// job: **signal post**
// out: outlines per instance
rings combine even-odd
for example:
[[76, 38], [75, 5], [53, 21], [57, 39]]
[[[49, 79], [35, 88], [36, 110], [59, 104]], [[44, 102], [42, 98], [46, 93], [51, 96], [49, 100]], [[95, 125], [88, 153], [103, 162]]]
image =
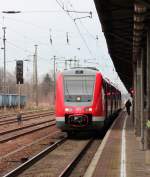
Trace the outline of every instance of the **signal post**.
[[21, 96], [21, 84], [25, 83], [24, 82], [23, 77], [23, 60], [17, 60], [16, 63], [16, 82], [18, 86], [19, 101], [19, 105], [18, 106], [20, 112], [21, 104], [21, 98], [20, 100]]

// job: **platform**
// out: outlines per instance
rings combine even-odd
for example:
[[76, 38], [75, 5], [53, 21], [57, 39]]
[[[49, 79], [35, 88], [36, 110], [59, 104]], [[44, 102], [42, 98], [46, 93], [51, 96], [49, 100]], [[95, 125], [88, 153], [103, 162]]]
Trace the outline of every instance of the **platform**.
[[127, 114], [124, 110], [115, 121], [112, 126], [111, 128], [107, 133], [103, 141], [95, 155], [91, 163], [84, 176], [85, 177], [150, 177], [150, 165], [146, 165], [145, 162], [145, 151], [142, 151], [140, 146], [140, 142], [139, 141], [134, 134], [133, 123], [131, 117], [127, 115]]

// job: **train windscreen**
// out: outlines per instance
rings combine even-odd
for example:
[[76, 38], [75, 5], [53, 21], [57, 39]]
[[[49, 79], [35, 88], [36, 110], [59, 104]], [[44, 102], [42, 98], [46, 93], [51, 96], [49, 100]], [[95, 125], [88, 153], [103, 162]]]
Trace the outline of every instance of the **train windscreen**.
[[95, 80], [95, 76], [93, 75], [84, 75], [76, 76], [78, 75], [73, 76], [69, 76], [65, 75], [64, 78], [64, 90], [65, 102], [91, 102], [93, 97], [93, 92]]

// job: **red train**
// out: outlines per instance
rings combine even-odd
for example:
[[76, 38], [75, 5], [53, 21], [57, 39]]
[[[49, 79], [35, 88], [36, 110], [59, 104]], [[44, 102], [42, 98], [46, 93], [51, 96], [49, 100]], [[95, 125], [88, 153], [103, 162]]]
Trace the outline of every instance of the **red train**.
[[110, 115], [111, 115], [115, 112], [121, 108], [121, 94], [119, 90], [118, 90], [102, 77], [102, 75], [96, 68], [84, 67], [76, 67], [78, 68], [73, 68], [62, 72], [57, 75], [56, 88], [56, 122], [57, 126], [62, 130], [67, 132], [77, 130], [100, 130], [104, 126], [105, 122], [109, 120]]

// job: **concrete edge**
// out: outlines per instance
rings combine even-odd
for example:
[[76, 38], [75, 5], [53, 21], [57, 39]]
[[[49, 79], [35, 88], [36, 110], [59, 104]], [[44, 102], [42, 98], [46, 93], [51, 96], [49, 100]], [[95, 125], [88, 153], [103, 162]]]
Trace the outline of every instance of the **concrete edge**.
[[[105, 146], [110, 133], [111, 133], [111, 131], [117, 121], [120, 117], [121, 116], [120, 114], [116, 120], [115, 120], [110, 128], [107, 132], [103, 140], [102, 141], [102, 142], [99, 147], [93, 158], [86, 171], [83, 177], [92, 177], [93, 174], [95, 170], [97, 164], [100, 158]], [[121, 114], [124, 112], [119, 113]]]

